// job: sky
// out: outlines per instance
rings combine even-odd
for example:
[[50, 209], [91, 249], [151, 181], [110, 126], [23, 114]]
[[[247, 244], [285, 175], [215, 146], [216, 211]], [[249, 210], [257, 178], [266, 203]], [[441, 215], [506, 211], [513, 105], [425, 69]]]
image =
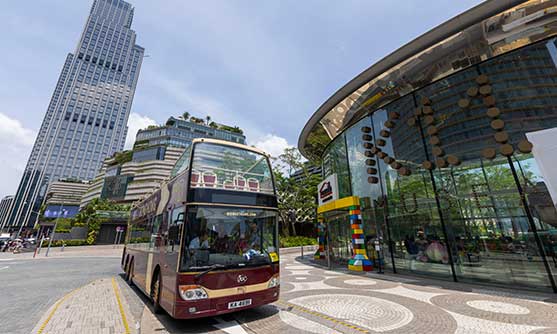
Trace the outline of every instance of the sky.
[[[136, 7], [132, 28], [137, 32], [137, 43], [146, 49], [128, 124], [129, 128], [126, 146], [130, 147], [138, 130], [152, 124], [163, 124], [169, 116], [177, 116], [186, 111], [197, 117], [211, 116], [214, 121], [244, 128], [248, 143], [276, 156], [289, 146], [296, 146], [299, 134], [309, 117], [336, 91], [361, 72], [393, 51], [436, 26], [481, 2], [477, 0], [366, 0], [319, 1], [315, 0], [236, 1], [228, 0], [197, 1], [169, 0], [129, 0]], [[0, 197], [15, 193], [67, 53], [74, 52], [93, 0], [34, 0], [5, 2], [0, 13], [0, 188]]]

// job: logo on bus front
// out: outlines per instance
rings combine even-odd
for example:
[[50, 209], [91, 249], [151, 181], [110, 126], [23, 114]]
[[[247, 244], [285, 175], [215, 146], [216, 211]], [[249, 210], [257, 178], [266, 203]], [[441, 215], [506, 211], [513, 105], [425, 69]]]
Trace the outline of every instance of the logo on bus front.
[[246, 275], [241, 274], [237, 276], [237, 282], [239, 283], [243, 283], [247, 282], [248, 278]]

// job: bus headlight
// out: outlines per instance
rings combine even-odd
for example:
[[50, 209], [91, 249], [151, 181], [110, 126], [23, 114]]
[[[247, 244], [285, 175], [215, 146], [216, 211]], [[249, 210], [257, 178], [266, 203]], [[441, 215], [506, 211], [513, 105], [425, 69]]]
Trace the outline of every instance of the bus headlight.
[[280, 285], [280, 280], [279, 276], [273, 276], [269, 282], [268, 284], [268, 288], [272, 288], [276, 287]]
[[202, 287], [195, 285], [186, 285], [182, 286], [183, 285], [179, 286], [179, 292], [182, 299], [188, 301], [203, 299], [207, 299], [208, 297], [207, 293]]

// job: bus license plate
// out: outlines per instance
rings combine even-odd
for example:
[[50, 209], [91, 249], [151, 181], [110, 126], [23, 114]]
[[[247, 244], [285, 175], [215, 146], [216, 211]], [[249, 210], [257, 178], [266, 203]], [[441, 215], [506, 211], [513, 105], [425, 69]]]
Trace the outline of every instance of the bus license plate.
[[252, 299], [248, 299], [244, 300], [229, 302], [228, 305], [228, 309], [232, 309], [237, 308], [248, 306], [252, 304]]

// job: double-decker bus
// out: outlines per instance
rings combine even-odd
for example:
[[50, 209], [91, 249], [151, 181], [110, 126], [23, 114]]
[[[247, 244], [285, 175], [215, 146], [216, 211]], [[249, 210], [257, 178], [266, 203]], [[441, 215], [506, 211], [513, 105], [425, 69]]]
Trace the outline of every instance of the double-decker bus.
[[279, 267], [277, 213], [277, 200], [273, 177], [268, 157], [265, 153], [252, 147], [214, 139], [195, 139], [178, 160], [172, 172], [170, 180], [149, 196], [132, 207], [126, 242], [122, 258], [122, 267], [129, 283], [134, 284], [153, 300], [155, 313], [164, 310], [174, 318], [183, 319], [212, 316], [271, 303], [279, 299]]

